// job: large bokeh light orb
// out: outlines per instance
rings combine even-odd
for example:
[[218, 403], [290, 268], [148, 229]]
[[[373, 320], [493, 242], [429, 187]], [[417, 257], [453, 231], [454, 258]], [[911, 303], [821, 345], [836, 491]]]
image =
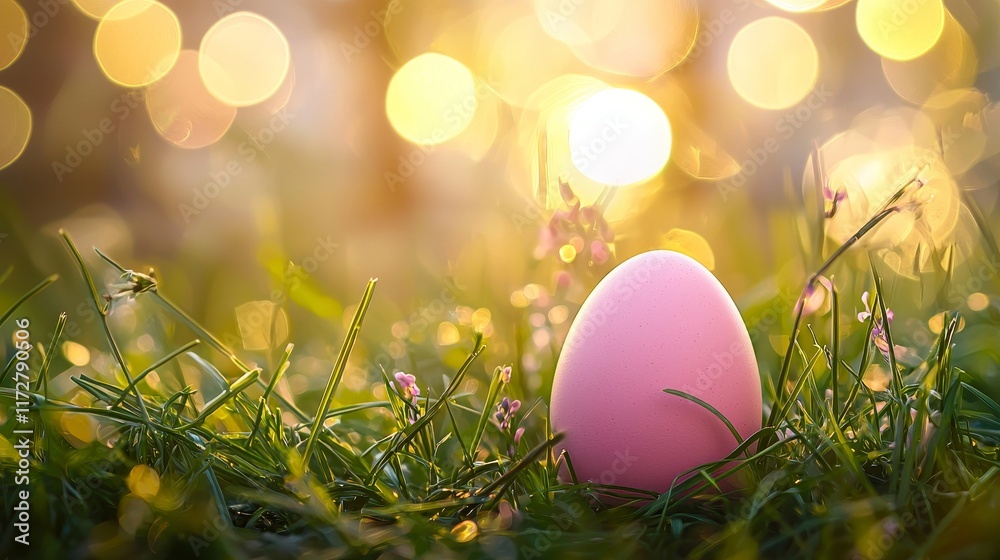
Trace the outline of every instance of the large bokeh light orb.
[[794, 22], [781, 17], [766, 17], [752, 22], [739, 31], [733, 40], [728, 53], [727, 64], [728, 75], [735, 90], [744, 100], [757, 107], [770, 110], [785, 109], [801, 101], [815, 85], [818, 74], [818, 54], [815, 45], [807, 32]]
[[193, 50], [186, 50], [181, 53], [172, 71], [147, 92], [145, 99], [148, 112], [156, 130], [164, 139], [179, 147], [193, 149], [205, 147], [219, 141], [229, 128], [236, 117], [237, 109], [223, 103], [210, 94], [201, 79], [199, 72], [199, 54]]
[[903, 61], [916, 58], [924, 54], [935, 45], [941, 36], [945, 26], [945, 10], [942, 0], [858, 0], [856, 11], [856, 25], [862, 39], [874, 52], [886, 58]]
[[291, 63], [290, 46], [283, 33], [274, 23], [260, 15], [249, 12], [237, 12], [224, 17], [214, 24], [203, 37], [199, 50], [199, 69], [203, 82], [213, 96], [230, 106], [241, 107], [255, 105], [268, 99], [276, 93], [284, 82]]
[[600, 91], [590, 96], [579, 105], [572, 114], [569, 127], [569, 145], [574, 166], [587, 177], [602, 184], [613, 186], [623, 186], [642, 182], [658, 174], [666, 164], [671, 151], [672, 135], [668, 119], [657, 103], [641, 93], [627, 89], [614, 88]]
[[0, 38], [4, 39], [0, 43], [0, 70], [5, 69], [16, 61], [24, 49], [29, 31], [27, 15], [23, 9], [13, 0], [0, 0]]
[[0, 171], [14, 162], [24, 152], [32, 131], [32, 123], [31, 112], [23, 100], [12, 91], [0, 85]]
[[181, 48], [181, 28], [177, 16], [166, 6], [153, 0], [126, 0], [117, 4], [106, 13], [98, 25], [94, 40], [94, 53], [100, 67], [110, 80], [127, 87], [142, 87], [158, 80], [173, 68]]
[[386, 112], [391, 125], [402, 137], [415, 144], [428, 145], [440, 144], [456, 136], [467, 128], [472, 121], [479, 103], [476, 79], [467, 67], [450, 57], [436, 53], [425, 53], [410, 60], [395, 73], [389, 84], [386, 99]]

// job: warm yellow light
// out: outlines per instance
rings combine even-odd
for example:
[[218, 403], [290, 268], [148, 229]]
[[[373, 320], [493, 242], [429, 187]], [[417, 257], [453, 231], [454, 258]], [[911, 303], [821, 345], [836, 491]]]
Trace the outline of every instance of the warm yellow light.
[[535, 10], [538, 21], [545, 32], [555, 39], [569, 45], [590, 43], [607, 36], [621, 19], [623, 10], [629, 4], [620, 0], [589, 0], [585, 2], [575, 2], [564, 0], [533, 0]]
[[935, 95], [948, 91], [969, 87], [975, 82], [978, 71], [978, 59], [972, 40], [958, 21], [946, 12], [944, 29], [939, 40], [924, 54], [912, 60], [902, 61], [882, 58], [883, 71], [889, 84], [900, 97], [917, 104], [922, 104]]
[[83, 413], [67, 412], [61, 414], [59, 418], [59, 423], [62, 433], [66, 440], [76, 447], [82, 447], [92, 442], [96, 439], [96, 428], [97, 424], [93, 417]]
[[727, 64], [729, 78], [735, 90], [744, 100], [760, 108], [774, 110], [790, 107], [804, 98], [815, 84], [818, 74], [818, 55], [815, 45], [807, 32], [794, 22], [781, 17], [767, 17], [752, 22], [739, 31], [733, 40], [728, 53]]
[[437, 344], [443, 346], [453, 345], [460, 341], [460, 334], [457, 327], [452, 322], [443, 322], [438, 325], [437, 338]]
[[271, 301], [263, 300], [245, 303], [235, 308], [235, 312], [244, 348], [248, 350], [266, 350], [278, 347], [288, 338], [289, 330], [287, 315], [278, 305]]
[[19, 4], [12, 0], [0, 0], [0, 70], [7, 68], [17, 60], [23, 51], [27, 41], [28, 29], [28, 19], [26, 14]]
[[173, 69], [154, 87], [149, 90], [145, 98], [147, 109], [155, 128], [164, 139], [182, 148], [196, 149], [210, 145], [222, 138], [234, 120], [237, 110], [213, 97], [202, 81], [199, 71], [199, 54], [192, 50], [184, 50], [180, 55]]
[[[614, 73], [640, 77], [655, 77], [669, 70], [681, 62], [693, 50], [698, 32], [701, 17], [697, 0], [619, 0], [618, 13], [612, 13], [603, 21], [603, 25], [612, 24], [613, 28], [604, 36], [594, 41], [570, 43], [570, 47], [580, 60], [595, 68]], [[569, 10], [566, 4], [579, 6], [571, 13], [586, 13], [582, 6], [591, 4], [594, 0], [565, 0], [559, 4], [565, 10]]]
[[122, 2], [122, 0], [72, 0], [73, 4], [83, 13], [91, 18], [99, 20], [105, 16], [114, 6]]
[[699, 262], [710, 270], [714, 270], [715, 262], [714, 253], [709, 243], [700, 235], [695, 232], [678, 228], [674, 228], [663, 235], [661, 247], [664, 249], [676, 251], [691, 257]]
[[[492, 24], [497, 28], [496, 37], [488, 42], [491, 46], [485, 68], [474, 65], [478, 74], [488, 75], [490, 84], [504, 100], [513, 105], [522, 106], [533, 92], [554, 76], [564, 73], [578, 63], [569, 49], [546, 34], [535, 17], [523, 16], [501, 27], [500, 23]], [[476, 63], [476, 59], [464, 60], [470, 64]]]
[[715, 181], [727, 178], [737, 174], [740, 170], [740, 165], [715, 139], [696, 124], [695, 119], [683, 114], [672, 120], [675, 142], [671, 158], [683, 171], [695, 178]]
[[84, 366], [88, 364], [91, 358], [89, 350], [84, 346], [78, 343], [71, 341], [67, 341], [62, 344], [63, 355], [69, 362], [76, 366]]
[[478, 536], [479, 532], [478, 527], [474, 521], [470, 520], [465, 520], [456, 525], [451, 531], [452, 536], [458, 543], [465, 543], [473, 540]]
[[571, 119], [569, 129], [569, 144], [574, 166], [590, 179], [611, 186], [622, 186], [642, 182], [660, 173], [669, 158], [672, 140], [670, 124], [662, 109], [652, 100], [641, 93], [626, 89], [615, 88], [600, 91], [590, 96], [577, 107]]
[[522, 290], [517, 290], [512, 292], [509, 299], [512, 306], [516, 308], [526, 308], [530, 304], [530, 300], [526, 296]]
[[471, 318], [471, 322], [474, 328], [478, 330], [483, 330], [490, 322], [492, 318], [491, 312], [485, 308], [479, 308], [472, 313]]
[[989, 296], [983, 293], [977, 292], [976, 293], [970, 294], [967, 299], [967, 304], [972, 311], [984, 311], [990, 304]]
[[110, 9], [98, 25], [94, 41], [94, 50], [99, 66], [109, 79], [127, 87], [140, 87], [157, 81], [171, 69], [176, 61], [181, 48], [181, 29], [176, 15], [164, 5], [153, 0], [124, 0]]
[[386, 97], [386, 113], [391, 124], [398, 134], [413, 143], [427, 145], [439, 144], [453, 138], [468, 127], [474, 116], [478, 105], [476, 80], [470, 70], [454, 59], [437, 53], [425, 53], [410, 60], [398, 70], [390, 81]]
[[575, 259], [577, 255], [577, 251], [575, 247], [569, 244], [567, 244], [560, 247], [559, 251], [559, 255], [561, 260], [566, 263], [572, 263]]
[[202, 40], [199, 51], [199, 70], [206, 87], [218, 100], [235, 107], [249, 106], [265, 101], [277, 92], [282, 85], [289, 70], [291, 57], [289, 45], [285, 37], [275, 24], [260, 15], [249, 12], [238, 12], [229, 15], [216, 22], [206, 33]]
[[23, 152], [26, 147], [32, 131], [32, 120], [30, 110], [21, 98], [12, 91], [0, 85], [0, 171], [14, 162]]
[[883, 251], [886, 258], [889, 252], [895, 253], [898, 271], [909, 273], [926, 272], [943, 263], [943, 249], [954, 242], [961, 206], [957, 185], [943, 161], [935, 151], [912, 146], [895, 150], [877, 151], [850, 156], [838, 161], [827, 160], [830, 185], [834, 190], [842, 190], [846, 195], [828, 224], [827, 234], [842, 244], [883, 207], [892, 195], [911, 177], [917, 174], [922, 184], [914, 183], [900, 202], [901, 210], [882, 221], [862, 242], [870, 248]]
[[785, 11], [792, 12], [806, 12], [824, 7], [826, 0], [766, 0], [767, 2], [776, 7]]
[[155, 497], [158, 493], [160, 489], [160, 477], [156, 470], [146, 465], [138, 465], [133, 467], [126, 479], [126, 483], [131, 493], [147, 501]]
[[858, 0], [856, 12], [856, 25], [862, 39], [875, 52], [881, 56], [895, 60], [911, 60], [927, 52], [940, 38], [945, 26], [945, 10], [942, 0]]

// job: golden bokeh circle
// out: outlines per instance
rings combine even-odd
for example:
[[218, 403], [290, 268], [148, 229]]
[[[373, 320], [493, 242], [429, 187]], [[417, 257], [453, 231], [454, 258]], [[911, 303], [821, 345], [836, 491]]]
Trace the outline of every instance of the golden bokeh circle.
[[6, 87], [0, 86], [0, 171], [18, 159], [25, 149], [32, 131], [32, 119], [30, 110], [23, 100], [15, 93]]
[[922, 56], [906, 61], [883, 58], [882, 63], [883, 72], [890, 86], [902, 98], [916, 104], [922, 104], [933, 96], [940, 93], [969, 87], [974, 83], [978, 72], [978, 59], [973, 42], [959, 22], [947, 12], [945, 28], [938, 42]]
[[774, 110], [790, 107], [804, 98], [816, 83], [819, 67], [817, 50], [810, 36], [802, 27], [788, 19], [780, 17], [766, 17], [749, 23], [736, 34], [728, 52], [727, 67], [729, 78], [736, 92], [749, 103], [760, 108]]
[[29, 31], [28, 16], [18, 3], [13, 0], [0, 0], [0, 70], [7, 68], [17, 60], [23, 52], [28, 38]]
[[274, 23], [258, 14], [250, 12], [237, 12], [222, 18], [207, 31], [201, 42], [199, 68], [203, 81], [210, 92], [222, 102], [235, 107], [251, 106], [265, 101], [276, 93], [284, 82], [291, 63], [290, 46], [285, 36]]
[[858, 0], [856, 11], [856, 26], [863, 41], [876, 53], [886, 58], [903, 61], [916, 58], [924, 54], [935, 45], [941, 36], [945, 26], [945, 9], [942, 0]]
[[199, 56], [197, 51], [186, 50], [181, 52], [173, 69], [164, 78], [148, 91], [145, 100], [148, 112], [156, 130], [164, 139], [182, 148], [195, 149], [210, 145], [222, 138], [234, 120], [237, 112], [236, 108], [227, 105], [216, 99], [203, 84], [199, 71]]
[[638, 91], [622, 88], [599, 90], [574, 108], [569, 127], [569, 147], [574, 166], [591, 180], [610, 186], [624, 186], [640, 183], [657, 175], [667, 163], [671, 151], [672, 135], [670, 124], [662, 108], [654, 101]]
[[101, 20], [95, 33], [94, 52], [99, 65], [107, 77], [114, 82], [127, 87], [141, 87], [157, 81], [170, 71], [177, 59], [181, 48], [181, 30], [178, 18], [167, 6], [153, 0], [124, 0], [110, 9]]
[[436, 53], [425, 53], [410, 60], [397, 71], [389, 83], [386, 98], [386, 114], [393, 128], [404, 138], [414, 143], [425, 145], [439, 144], [456, 136], [468, 127], [472, 121], [479, 103], [476, 80], [471, 71], [461, 63], [447, 56]]
[[99, 20], [105, 17], [113, 7], [122, 2], [122, 0], [72, 0], [73, 4], [83, 13], [89, 17]]

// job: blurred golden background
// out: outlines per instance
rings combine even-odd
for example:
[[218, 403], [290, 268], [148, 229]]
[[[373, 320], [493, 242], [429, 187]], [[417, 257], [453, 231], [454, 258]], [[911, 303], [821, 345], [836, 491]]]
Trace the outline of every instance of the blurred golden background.
[[[426, 360], [460, 363], [471, 331], [484, 332], [492, 357], [478, 367], [515, 362], [526, 393], [545, 392], [562, 337], [586, 294], [615, 263], [642, 251], [665, 247], [689, 253], [711, 268], [736, 298], [764, 364], [776, 361], [793, 299], [823, 250], [847, 240], [910, 172], [920, 177], [924, 205], [894, 216], [867, 243], [896, 275], [892, 286], [903, 343], [929, 345], [935, 325], [925, 319], [948, 307], [980, 315], [981, 336], [996, 334], [996, 257], [981, 228], [996, 223], [1000, 143], [1000, 0], [423, 0], [361, 1], [165, 0], [0, 0], [0, 270], [15, 267], [0, 293], [13, 298], [53, 270], [67, 279], [34, 305], [47, 321], [64, 309], [81, 332], [63, 350], [75, 368], [98, 368], [86, 345], [97, 343], [76, 277], [54, 233], [66, 227], [82, 247], [96, 246], [139, 272], [155, 265], [161, 290], [256, 361], [274, 361], [289, 340], [308, 348], [281, 390], [298, 392], [321, 387], [366, 279], [379, 277], [379, 290], [346, 386], [357, 391], [381, 388], [374, 365], [419, 372]], [[137, 334], [132, 352], [148, 352], [176, 333], [153, 333], [139, 304], [120, 308], [115, 327]], [[984, 378], [997, 380], [996, 356], [971, 356]], [[830, 177], [828, 194], [814, 181], [814, 162]], [[109, 284], [117, 277], [96, 259], [90, 262]], [[824, 210], [831, 214], [825, 242], [820, 229]]]

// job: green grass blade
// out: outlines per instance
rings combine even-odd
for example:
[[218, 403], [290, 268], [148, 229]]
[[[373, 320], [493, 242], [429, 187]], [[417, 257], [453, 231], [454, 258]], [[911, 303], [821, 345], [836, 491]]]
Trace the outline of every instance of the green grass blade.
[[0, 318], [0, 327], [15, 313], [18, 308], [29, 300], [34, 296], [58, 280], [59, 276], [55, 274], [46, 278], [27, 292], [14, 302], [11, 307], [6, 310]]
[[738, 445], [743, 443], [743, 439], [732, 423], [719, 411], [713, 406], [699, 398], [682, 391], [668, 388], [663, 390], [663, 392], [672, 395], [685, 399], [698, 405], [704, 408], [714, 415], [724, 423], [736, 440]]
[[124, 390], [122, 394], [112, 405], [113, 408], [119, 406], [127, 394], [140, 382], [147, 376], [158, 368], [164, 365], [179, 355], [186, 352], [200, 343], [199, 338], [192, 341], [160, 358], [137, 375], [135, 377]]
[[467, 374], [472, 364], [485, 347], [480, 345], [465, 361], [438, 400], [428, 408], [424, 415], [420, 417], [403, 431], [398, 433], [398, 437], [393, 438], [388, 449], [380, 456], [371, 470], [367, 482], [370, 486], [376, 480], [382, 470], [393, 455], [401, 450], [427, 426], [444, 405], [447, 400], [455, 393]]
[[189, 429], [199, 425], [213, 413], [224, 405], [225, 403], [234, 398], [251, 385], [255, 383], [260, 373], [260, 368], [249, 372], [243, 375], [222, 393], [206, 403], [203, 409], [193, 421], [183, 427], [183, 429]]
[[302, 457], [304, 468], [308, 470], [311, 456], [317, 439], [323, 427], [324, 418], [327, 411], [330, 407], [335, 393], [342, 379], [349, 357], [358, 338], [363, 320], [372, 300], [377, 279], [370, 279], [353, 319], [323, 394], [308, 438], [306, 442]]

